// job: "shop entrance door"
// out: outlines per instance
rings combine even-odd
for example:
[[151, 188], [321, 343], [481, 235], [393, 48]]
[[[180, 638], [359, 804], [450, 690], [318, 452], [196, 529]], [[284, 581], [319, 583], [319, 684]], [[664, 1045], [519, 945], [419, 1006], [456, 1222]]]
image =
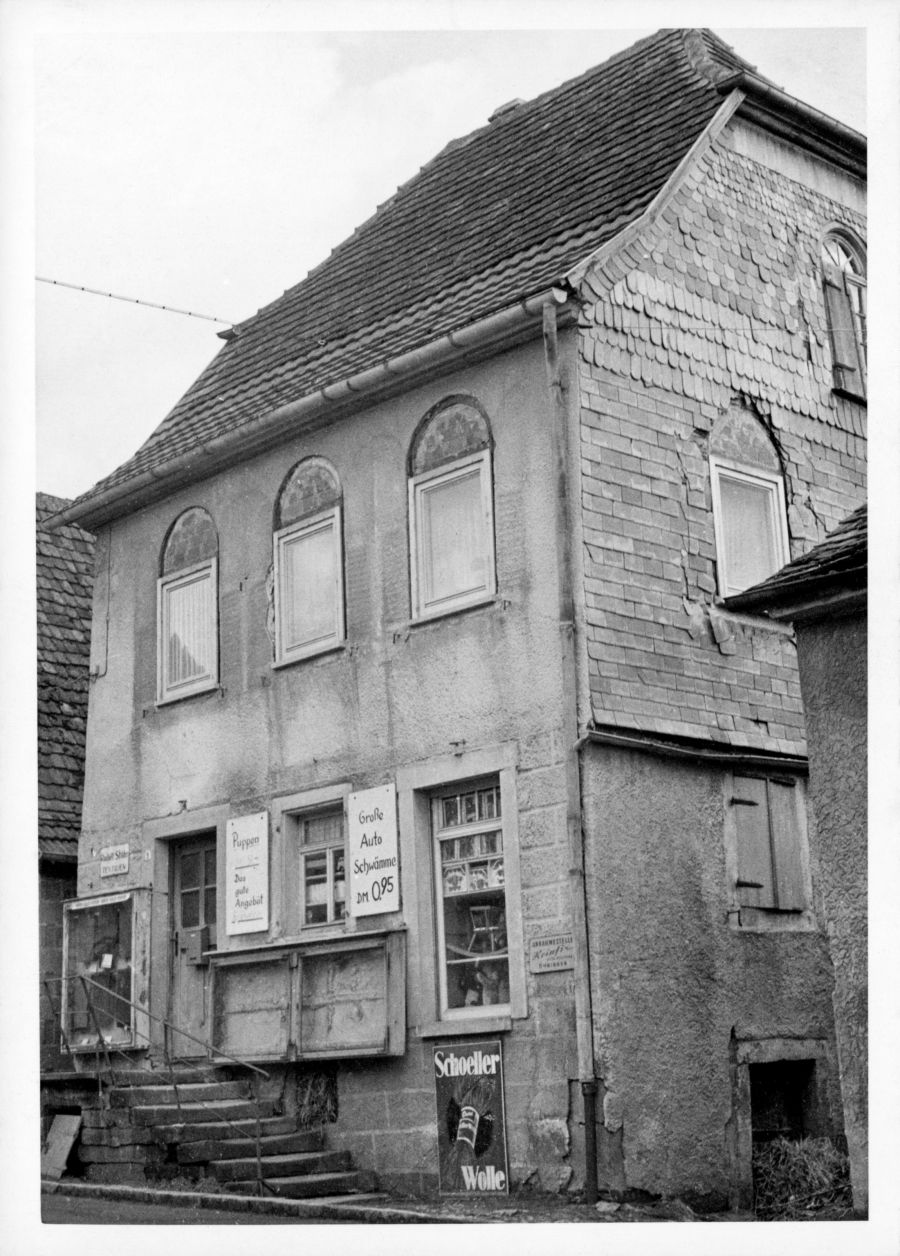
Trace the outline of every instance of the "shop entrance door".
[[[168, 1033], [169, 1052], [175, 1058], [194, 1057], [205, 1054], [204, 1047], [194, 1038], [207, 1042], [210, 1037], [208, 1016], [209, 964], [206, 953], [216, 947], [216, 840], [215, 833], [173, 844], [171, 860], [171, 967], [169, 1019], [173, 1027]], [[193, 1036], [189, 1039], [179, 1029]]]

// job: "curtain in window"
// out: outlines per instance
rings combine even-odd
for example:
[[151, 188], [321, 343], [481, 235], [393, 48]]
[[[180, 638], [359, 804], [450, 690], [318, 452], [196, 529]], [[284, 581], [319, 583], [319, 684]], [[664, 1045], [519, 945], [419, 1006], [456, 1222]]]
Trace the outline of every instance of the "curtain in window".
[[167, 687], [171, 688], [211, 674], [213, 649], [212, 634], [212, 584], [210, 572], [202, 572], [192, 581], [168, 587], [166, 591], [167, 626]]
[[427, 604], [486, 586], [486, 551], [480, 467], [467, 474], [422, 490], [422, 521], [424, 532], [424, 573]]
[[778, 565], [772, 506], [772, 488], [729, 478], [723, 475], [720, 479], [720, 489], [725, 538], [728, 592], [734, 592], [750, 587], [773, 573]]
[[281, 550], [281, 583], [283, 640], [281, 648], [285, 651], [336, 636], [338, 632], [336, 598], [337, 560], [334, 523], [330, 520], [325, 526], [286, 540]]

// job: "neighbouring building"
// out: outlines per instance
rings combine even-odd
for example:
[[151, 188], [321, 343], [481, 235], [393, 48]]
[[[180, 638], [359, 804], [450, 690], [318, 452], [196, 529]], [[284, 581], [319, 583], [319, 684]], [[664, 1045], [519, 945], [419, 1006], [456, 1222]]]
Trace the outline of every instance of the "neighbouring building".
[[[471, 1166], [460, 1189], [588, 1189], [678, 1195], [709, 1209], [749, 1200], [753, 1138], [843, 1131], [828, 944], [807, 784], [806, 733], [791, 629], [722, 604], [812, 546], [865, 498], [865, 139], [785, 94], [707, 30], [661, 31], [537, 100], [508, 102], [472, 135], [452, 141], [307, 278], [228, 333], [220, 353], [135, 455], [58, 517], [97, 532], [87, 772], [70, 969], [100, 974], [120, 1000], [104, 1031], [139, 1060], [162, 1052], [157, 1015], [222, 1051], [271, 1065], [288, 1101], [302, 1078], [321, 1077], [332, 1099], [326, 1139], [390, 1187], [432, 1191], [461, 1157]], [[74, 1002], [67, 1023], [76, 1050], [94, 1051], [97, 1036]], [[475, 1173], [480, 1158], [505, 1135], [506, 1168]]]
[[63, 901], [75, 897], [79, 837], [81, 830], [93, 576], [93, 537], [74, 524], [49, 531], [44, 522], [71, 504], [65, 499], [38, 493], [36, 511], [38, 780], [39, 784], [38, 815], [40, 990], [40, 1044], [42, 1073], [69, 1067], [69, 1059], [61, 1050], [58, 1021], [53, 1009], [60, 1004], [62, 967]]
[[810, 807], [815, 819], [815, 840], [821, 893], [835, 975], [834, 1009], [844, 1117], [855, 1209], [865, 1211], [868, 1201], [867, 748], [867, 510], [864, 505], [847, 517], [826, 539], [763, 582], [729, 600], [729, 606], [793, 623], [796, 634], [801, 688], [806, 719], [810, 773]]

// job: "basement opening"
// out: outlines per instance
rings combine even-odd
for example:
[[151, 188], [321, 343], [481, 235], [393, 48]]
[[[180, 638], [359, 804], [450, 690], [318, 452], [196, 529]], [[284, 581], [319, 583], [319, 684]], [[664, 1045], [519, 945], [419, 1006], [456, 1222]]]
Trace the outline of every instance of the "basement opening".
[[751, 1064], [749, 1068], [751, 1096], [752, 1141], [754, 1146], [781, 1137], [794, 1141], [807, 1137], [821, 1136], [824, 1132], [816, 1079], [816, 1062], [812, 1060], [780, 1060], [775, 1062]]

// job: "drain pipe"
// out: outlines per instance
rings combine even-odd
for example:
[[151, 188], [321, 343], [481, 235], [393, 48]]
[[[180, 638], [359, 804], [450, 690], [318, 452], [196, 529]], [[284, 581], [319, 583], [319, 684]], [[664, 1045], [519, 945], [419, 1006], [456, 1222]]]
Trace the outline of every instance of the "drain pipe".
[[570, 894], [573, 937], [577, 1059], [583, 1104], [585, 1169], [585, 1201], [592, 1204], [597, 1201], [596, 1081], [594, 1062], [590, 966], [585, 889], [584, 852], [581, 800], [580, 754], [575, 615], [572, 551], [573, 533], [568, 484], [568, 416], [564, 382], [560, 368], [557, 315], [557, 304], [564, 304], [569, 295], [560, 288], [543, 307], [543, 338], [548, 382], [553, 403], [552, 441], [553, 445], [556, 519], [555, 524], [558, 582], [558, 607], [562, 672]]

